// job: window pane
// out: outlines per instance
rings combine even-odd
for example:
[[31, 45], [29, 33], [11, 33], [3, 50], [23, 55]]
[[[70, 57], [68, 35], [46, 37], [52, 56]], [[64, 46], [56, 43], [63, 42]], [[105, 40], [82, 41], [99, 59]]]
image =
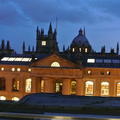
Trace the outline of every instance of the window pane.
[[32, 88], [32, 81], [29, 77], [29, 79], [26, 79], [25, 88], [25, 92], [30, 93]]
[[109, 94], [109, 82], [102, 82], [101, 85], [101, 96], [108, 96]]

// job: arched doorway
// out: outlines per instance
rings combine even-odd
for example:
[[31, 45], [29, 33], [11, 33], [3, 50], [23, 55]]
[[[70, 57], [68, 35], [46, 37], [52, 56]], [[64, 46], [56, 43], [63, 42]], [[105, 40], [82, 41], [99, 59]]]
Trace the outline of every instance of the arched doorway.
[[120, 82], [117, 83], [117, 88], [116, 93], [117, 91], [117, 96], [120, 96]]
[[94, 84], [93, 81], [86, 81], [85, 84], [85, 95], [88, 96], [92, 96], [93, 94], [94, 85], [93, 87]]
[[74, 80], [72, 81], [71, 82], [71, 94], [74, 94], [72, 95], [76, 94], [76, 81]]
[[109, 82], [102, 82], [101, 85], [101, 96], [108, 96], [109, 94]]
[[62, 92], [63, 82], [59, 81], [58, 80], [55, 84], [55, 92], [58, 93], [62, 94]]

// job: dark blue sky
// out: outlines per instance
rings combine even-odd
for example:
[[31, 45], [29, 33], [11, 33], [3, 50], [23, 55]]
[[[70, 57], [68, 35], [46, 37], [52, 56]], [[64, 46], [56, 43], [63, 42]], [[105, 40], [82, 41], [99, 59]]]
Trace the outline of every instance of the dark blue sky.
[[35, 46], [35, 33], [37, 25], [41, 28], [45, 28], [45, 33], [47, 33], [48, 27], [51, 20], [52, 23], [54, 28], [55, 28], [55, 24], [56, 16], [58, 19], [58, 42], [61, 49], [64, 43], [66, 47], [71, 44], [71, 42], [76, 35], [77, 35], [80, 28], [86, 28], [86, 31], [87, 37], [93, 47], [96, 51], [100, 51], [101, 46], [106, 45], [108, 52], [111, 47], [116, 48], [116, 44], [120, 41], [120, 0], [0, 0], [0, 40], [4, 39], [6, 40], [10, 40], [11, 42], [11, 46], [17, 50], [19, 53], [21, 50], [22, 42], [25, 41], [27, 45]]

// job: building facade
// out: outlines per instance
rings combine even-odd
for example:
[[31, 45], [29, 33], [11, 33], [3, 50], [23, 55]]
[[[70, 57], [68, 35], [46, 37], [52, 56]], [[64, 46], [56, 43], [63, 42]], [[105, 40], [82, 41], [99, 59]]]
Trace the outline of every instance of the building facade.
[[48, 35], [44, 35], [44, 29], [40, 30], [37, 27], [36, 36], [36, 50], [32, 50], [28, 49], [28, 52], [25, 48], [25, 42], [23, 45], [23, 54], [16, 54], [14, 51], [8, 54], [4, 53], [1, 54], [0, 67], [0, 100], [18, 100], [24, 96], [28, 94], [35, 93], [56, 93], [66, 95], [94, 96], [103, 96], [120, 97], [120, 61], [119, 50], [119, 46], [117, 43], [116, 51], [112, 48], [109, 54], [105, 52], [105, 47], [101, 47], [101, 52], [95, 52], [89, 42], [87, 38], [84, 30], [80, 29], [79, 33], [73, 40], [69, 48], [63, 48], [63, 52], [59, 51], [56, 38], [57, 33], [55, 29], [54, 33], [52, 30], [52, 25], [50, 24], [48, 32]]

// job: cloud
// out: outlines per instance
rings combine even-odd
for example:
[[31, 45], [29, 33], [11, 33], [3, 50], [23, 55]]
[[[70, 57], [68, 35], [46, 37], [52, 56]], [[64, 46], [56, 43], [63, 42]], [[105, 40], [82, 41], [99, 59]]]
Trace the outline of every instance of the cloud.
[[0, 24], [3, 25], [18, 25], [24, 22], [25, 18], [20, 12], [16, 5], [13, 3], [15, 2], [13, 2], [9, 0], [10, 1], [6, 0], [0, 0]]

